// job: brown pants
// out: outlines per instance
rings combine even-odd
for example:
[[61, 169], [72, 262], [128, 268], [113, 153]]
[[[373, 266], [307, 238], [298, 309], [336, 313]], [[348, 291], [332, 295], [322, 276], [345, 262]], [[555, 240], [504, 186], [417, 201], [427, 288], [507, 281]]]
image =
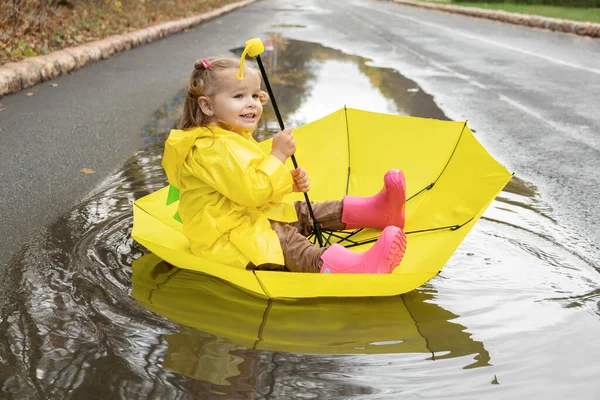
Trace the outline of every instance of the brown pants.
[[[297, 222], [288, 224], [275, 221], [271, 221], [271, 227], [276, 233], [280, 241], [284, 257], [285, 266], [273, 264], [265, 264], [257, 266], [249, 265], [248, 269], [271, 270], [286, 270], [294, 272], [319, 272], [322, 265], [321, 255], [326, 250], [311, 243], [306, 237], [313, 231], [313, 222], [309, 215], [308, 208], [305, 202], [294, 202], [298, 218]], [[331, 230], [340, 230], [345, 228], [345, 224], [341, 222], [342, 210], [342, 201], [327, 201], [319, 203], [311, 203], [315, 217], [324, 229]]]

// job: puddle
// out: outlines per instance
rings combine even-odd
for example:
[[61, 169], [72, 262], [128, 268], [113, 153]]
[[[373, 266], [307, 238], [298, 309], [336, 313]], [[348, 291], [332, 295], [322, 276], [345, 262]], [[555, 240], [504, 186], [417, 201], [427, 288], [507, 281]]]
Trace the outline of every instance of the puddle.
[[[69, 214], [58, 220], [16, 256], [10, 265], [13, 303], [0, 319], [0, 375], [3, 379], [3, 394], [10, 398], [247, 398], [397, 398], [402, 393], [444, 393], [445, 398], [457, 397], [456, 381], [468, 380], [478, 389], [506, 382], [518, 387], [563, 376], [555, 361], [568, 365], [575, 396], [584, 394], [576, 389], [600, 372], [593, 330], [598, 327], [600, 293], [595, 266], [574, 242], [572, 234], [558, 225], [532, 185], [515, 177], [499, 195], [438, 277], [411, 293], [394, 298], [273, 301], [250, 296], [214, 278], [165, 266], [130, 238], [132, 201], [165, 186], [166, 180], [160, 164], [165, 137], [181, 115], [184, 97], [182, 92], [156, 112], [142, 132], [142, 148], [123, 167]], [[394, 70], [372, 67], [365, 59], [315, 44], [273, 37], [273, 49], [263, 58], [286, 125], [295, 127], [346, 106], [382, 112], [447, 119], [428, 94]], [[267, 107], [257, 136], [261, 140], [279, 130], [272, 110]], [[571, 342], [585, 347], [585, 353], [575, 356]]]
[[[134, 261], [133, 289], [132, 296], [146, 308], [188, 327], [192, 327], [216, 337], [226, 338], [247, 349], [313, 354], [325, 354], [430, 353], [431, 357], [444, 353], [454, 357], [477, 353], [479, 361], [472, 366], [486, 366], [489, 357], [482, 343], [471, 339], [470, 335], [464, 332], [465, 327], [450, 321], [458, 317], [430, 302], [436, 292], [431, 289], [412, 292], [401, 297], [362, 299], [335, 299], [271, 300], [250, 295], [219, 279], [194, 272], [172, 268], [152, 254], [148, 254]], [[448, 337], [454, 337], [453, 343], [448, 342]], [[319, 332], [314, 331], [314, 326], [319, 326]], [[352, 311], [343, 314], [343, 309]], [[188, 302], [192, 297], [196, 301]]]
[[[414, 92], [417, 85], [392, 69], [374, 67], [369, 65], [369, 60], [359, 56], [345, 54], [340, 51], [311, 43], [288, 40], [275, 36], [273, 50], [262, 58], [281, 112], [285, 115], [286, 126], [297, 126], [320, 118], [344, 107], [356, 108], [372, 111], [429, 118], [448, 119], [434, 102], [431, 96], [422, 91]], [[269, 120], [274, 120], [268, 113]]]

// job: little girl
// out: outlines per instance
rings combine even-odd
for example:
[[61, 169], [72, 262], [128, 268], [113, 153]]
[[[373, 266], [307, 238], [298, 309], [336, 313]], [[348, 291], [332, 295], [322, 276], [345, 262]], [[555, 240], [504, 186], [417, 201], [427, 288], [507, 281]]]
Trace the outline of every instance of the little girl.
[[242, 79], [235, 77], [240, 65], [239, 59], [218, 57], [198, 60], [189, 79], [180, 130], [172, 130], [166, 142], [163, 163], [170, 184], [180, 189], [179, 214], [192, 251], [197, 256], [242, 268], [331, 273], [390, 273], [401, 261], [405, 251], [406, 239], [404, 234], [405, 182], [403, 172], [396, 170], [388, 171], [384, 178], [384, 188], [375, 196], [366, 198], [347, 196], [341, 201], [329, 201], [312, 205], [315, 216], [325, 229], [334, 230], [360, 228], [384, 229], [381, 236], [371, 249], [362, 253], [356, 253], [336, 244], [328, 248], [317, 247], [307, 240], [313, 226], [305, 202], [283, 203], [284, 196], [292, 192], [308, 192], [311, 183], [304, 169], [287, 170], [283, 164], [296, 150], [291, 130], [286, 129], [274, 135], [271, 153], [265, 155], [251, 135], [256, 128], [269, 95], [260, 90], [261, 82], [260, 72], [246, 65]]

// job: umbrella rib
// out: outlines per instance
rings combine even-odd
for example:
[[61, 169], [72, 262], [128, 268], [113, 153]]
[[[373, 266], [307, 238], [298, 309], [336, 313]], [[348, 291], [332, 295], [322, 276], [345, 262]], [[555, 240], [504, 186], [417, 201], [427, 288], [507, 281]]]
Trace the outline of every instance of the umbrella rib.
[[331, 246], [332, 242], [331, 244], [331, 240], [330, 240], [333, 234], [330, 230], [329, 233], [326, 239], [325, 239], [327, 243], [327, 244]]
[[[334, 234], [332, 230], [330, 233], [331, 236], [341, 239], [339, 243], [343, 242], [344, 241], [348, 241], [354, 243], [359, 243], [355, 241], [349, 239], [354, 233], [344, 237], [343, 235], [335, 234]], [[343, 231], [339, 231], [337, 232], [341, 232]]]
[[349, 130], [348, 117], [347, 110], [346, 106], [344, 106], [344, 110], [346, 123], [347, 143], [347, 151], [348, 159], [347, 174], [346, 195], [348, 195], [349, 189], [349, 185], [351, 169], [351, 164], [350, 160], [351, 156], [350, 149], [350, 143]]
[[252, 272], [257, 281], [257, 282], [263, 291], [266, 296], [270, 299], [272, 298], [271, 294], [269, 293], [258, 275], [257, 276], [256, 270], [252, 270]]
[[[346, 236], [345, 236], [341, 234], [336, 234], [336, 232], [338, 233], [342, 233], [345, 231], [333, 230], [323, 230], [328, 232], [328, 235], [326, 239], [325, 239], [330, 246], [332, 244], [330, 240], [332, 236], [333, 237], [338, 239], [342, 239], [337, 243], [339, 244], [345, 241], [352, 242], [350, 243], [356, 244], [360, 244], [360, 242], [357, 242], [349, 239], [349, 238], [358, 233], [363, 229], [357, 229], [351, 233]], [[315, 235], [311, 233], [307, 238], [312, 241]]]
[[444, 230], [448, 229], [449, 230], [456, 230], [463, 226], [464, 224], [462, 225], [454, 225], [441, 227], [435, 228], [431, 228], [407, 232], [405, 233], [406, 235], [418, 233], [428, 232], [435, 231]]
[[263, 314], [262, 320], [257, 333], [257, 339], [254, 344], [252, 348], [252, 349], [256, 350], [259, 343], [263, 341], [263, 336], [264, 328], [266, 324], [268, 318], [267, 318], [272, 307], [272, 303], [273, 299], [272, 297], [269, 297], [267, 305]]
[[[360, 228], [355, 230], [347, 236], [344, 238], [347, 240], [351, 237], [359, 233], [364, 229], [362, 228]], [[342, 231], [336, 231], [339, 232], [344, 232]], [[340, 237], [339, 235], [338, 237]]]
[[452, 152], [446, 164], [442, 170], [438, 177], [430, 186], [433, 187], [441, 177], [448, 166], [453, 157], [460, 142], [462, 138], [465, 128], [467, 125], [466, 121], [465, 121], [461, 130], [461, 132]]
[[400, 294], [400, 298], [405, 306], [410, 316], [414, 322], [415, 327], [420, 336], [424, 339], [426, 344], [426, 348], [430, 351], [433, 360], [435, 360], [435, 352], [431, 349], [429, 341], [429, 339], [422, 333], [416, 318], [415, 318], [404, 297], [406, 296]]
[[[314, 233], [312, 233], [308, 235], [307, 238], [312, 243], [316, 245], [317, 243], [317, 238]], [[328, 237], [323, 236], [322, 239], [326, 242], [323, 244], [331, 246], [331, 240], [332, 233], [330, 232], [328, 236]], [[326, 231], [324, 230], [320, 233], [324, 233]], [[324, 246], [319, 246], [322, 247]]]
[[461, 130], [461, 132], [452, 152], [446, 163], [444, 167], [437, 178], [436, 177], [435, 181], [419, 191], [415, 194], [411, 196], [406, 200], [407, 202], [418, 195], [427, 190], [428, 190], [432, 189], [437, 182], [441, 177], [447, 168], [454, 155], [461, 140], [465, 129], [467, 125], [467, 122], [465, 121]]
[[340, 230], [333, 231], [329, 231], [329, 235], [337, 238], [342, 239], [337, 243], [342, 243], [343, 241], [347, 241], [355, 244], [361, 242], [357, 242], [353, 240], [350, 240], [350, 238], [363, 230], [362, 228], [355, 230], [351, 233], [344, 237], [344, 236], [339, 234], [335, 234], [334, 232], [338, 232], [342, 233], [346, 231], [338, 231]]
[[[404, 233], [407, 235], [418, 233], [430, 232], [444, 230], [450, 230], [452, 231], [457, 230], [464, 226], [473, 220], [475, 218], [472, 218], [462, 224], [458, 225], [443, 226], [443, 227], [425, 229], [421, 230], [411, 231]], [[377, 241], [380, 237], [373, 237], [375, 238], [366, 239], [356, 242], [357, 241], [347, 240], [353, 244], [344, 247], [352, 247], [370, 243]], [[344, 240], [348, 239], [343, 239], [340, 243]]]
[[407, 202], [415, 197], [421, 193], [432, 188], [434, 186], [435, 182], [430, 184], [413, 195], [409, 197], [406, 201]]
[[373, 239], [368, 239], [358, 242], [351, 241], [352, 243], [351, 245], [343, 246], [347, 248], [348, 248], [357, 246], [370, 243], [375, 242], [379, 239], [377, 238], [371, 238]]
[[[331, 245], [330, 239], [332, 236], [341, 240], [336, 243], [340, 244], [346, 241], [352, 244], [344, 246], [347, 247], [352, 247], [370, 243], [377, 241], [379, 237], [375, 237], [373, 238], [355, 241], [349, 238], [362, 231], [362, 229], [357, 229], [351, 233], [346, 236], [339, 234], [334, 233], [336, 232], [343, 233], [344, 231], [328, 231], [328, 235], [327, 242]], [[421, 230], [411, 231], [404, 233], [407, 235], [419, 233], [430, 232], [444, 230], [456, 230], [469, 223], [474, 218], [472, 218], [462, 224], [445, 226], [434, 228], [423, 229]], [[310, 239], [313, 237], [313, 233], [307, 237]]]

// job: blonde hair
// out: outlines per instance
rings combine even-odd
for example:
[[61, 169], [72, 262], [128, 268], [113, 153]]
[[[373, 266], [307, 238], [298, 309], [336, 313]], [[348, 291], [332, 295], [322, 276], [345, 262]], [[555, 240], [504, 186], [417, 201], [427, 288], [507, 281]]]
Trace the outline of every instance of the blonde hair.
[[[227, 57], [213, 57], [206, 60], [202, 59], [196, 61], [192, 72], [188, 80], [186, 94], [182, 118], [179, 124], [180, 129], [189, 129], [200, 126], [206, 126], [210, 121], [210, 117], [203, 112], [199, 104], [199, 98], [203, 96], [212, 96], [218, 92], [218, 78], [217, 73], [227, 69], [239, 69], [240, 63], [239, 59]], [[259, 99], [261, 104], [265, 105], [269, 98], [266, 92], [260, 90]], [[251, 66], [246, 64], [245, 68], [257, 71]]]

